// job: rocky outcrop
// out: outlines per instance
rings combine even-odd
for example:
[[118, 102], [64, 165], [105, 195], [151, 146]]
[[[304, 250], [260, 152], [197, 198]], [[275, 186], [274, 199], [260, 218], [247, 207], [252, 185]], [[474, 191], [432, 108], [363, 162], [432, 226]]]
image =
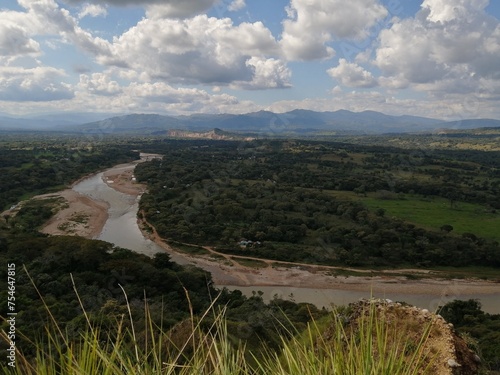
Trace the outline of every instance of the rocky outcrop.
[[169, 130], [167, 134], [170, 137], [176, 138], [193, 139], [199, 139], [222, 140], [235, 140], [250, 141], [255, 138], [242, 136], [227, 132], [216, 128], [212, 130], [200, 132], [184, 130]]
[[[333, 336], [340, 329], [334, 325], [342, 323], [347, 336], [367, 328], [367, 321], [377, 322], [372, 326], [374, 331], [371, 337], [376, 340], [375, 329], [383, 329], [388, 338], [388, 347], [393, 348], [397, 346], [401, 348], [401, 355], [408, 361], [413, 361], [416, 355], [424, 359], [418, 368], [418, 373], [438, 375], [471, 375], [480, 373], [480, 357], [470, 349], [467, 342], [455, 332], [453, 325], [448, 323], [439, 315], [419, 308], [388, 300], [370, 299], [351, 304], [341, 315], [341, 319], [335, 319], [323, 333], [322, 343], [332, 342]], [[379, 357], [377, 346], [374, 341], [373, 350], [373, 357]], [[378, 324], [378, 328], [374, 328]]]

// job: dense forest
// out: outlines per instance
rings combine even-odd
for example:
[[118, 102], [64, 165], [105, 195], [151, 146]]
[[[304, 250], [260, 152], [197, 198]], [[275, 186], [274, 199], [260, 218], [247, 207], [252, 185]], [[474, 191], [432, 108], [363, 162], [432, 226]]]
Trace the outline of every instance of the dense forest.
[[236, 254], [245, 254], [272, 259], [335, 265], [380, 267], [415, 266], [425, 267], [446, 266], [481, 266], [500, 267], [500, 248], [494, 233], [488, 239], [471, 232], [453, 232], [453, 226], [444, 221], [434, 228], [418, 225], [387, 214], [383, 208], [371, 209], [362, 202], [369, 194], [381, 200], [419, 200], [442, 199], [453, 213], [460, 214], [460, 203], [474, 204], [477, 210], [498, 220], [497, 210], [500, 206], [500, 171], [498, 167], [499, 153], [472, 151], [438, 151], [423, 153], [391, 147], [363, 146], [332, 142], [261, 140], [246, 142], [166, 141], [153, 147], [155, 151], [164, 154], [164, 158], [137, 166], [136, 173], [139, 180], [148, 184], [149, 192], [141, 198], [142, 213], [164, 239], [214, 246], [220, 251]]
[[[447, 221], [433, 226], [406, 221], [371, 203], [443, 202], [452, 214], [461, 215], [464, 205], [473, 205], [480, 216], [498, 220], [500, 178], [497, 152], [435, 150], [431, 152], [382, 146], [370, 146], [336, 142], [265, 140], [246, 142], [151, 139], [109, 139], [90, 144], [71, 137], [44, 139], [4, 140], [0, 146], [1, 204], [5, 209], [28, 196], [59, 189], [85, 175], [115, 164], [136, 159], [139, 150], [164, 154], [163, 159], [141, 164], [136, 170], [136, 176], [148, 185], [149, 192], [141, 198], [141, 214], [166, 239], [185, 243], [216, 246], [219, 251], [290, 261], [366, 267], [434, 267], [439, 265], [500, 267], [500, 254], [497, 233], [480, 234], [453, 228]], [[209, 274], [199, 269], [176, 265], [165, 253], [149, 258], [104, 242], [73, 237], [49, 237], [38, 233], [37, 228], [54, 213], [46, 202], [33, 201], [23, 205], [15, 217], [2, 217], [0, 221], [0, 258], [3, 264], [16, 263], [17, 344], [28, 358], [35, 353], [34, 340], [47, 340], [45, 330], [54, 318], [68, 337], [77, 340], [87, 323], [82, 307], [91, 321], [111, 335], [116, 333], [117, 321], [123, 321], [125, 329], [134, 328], [140, 341], [146, 335], [144, 309], [146, 303], [155, 327], [167, 331], [190, 318], [190, 311], [199, 316], [215, 299], [217, 308], [225, 308], [229, 332], [234, 343], [245, 341], [249, 351], [258, 352], [263, 344], [274, 349], [282, 345], [281, 337], [302, 330], [311, 319], [317, 319], [327, 313], [312, 306], [277, 298], [266, 304], [258, 292], [247, 298], [240, 291], [215, 290]], [[475, 340], [486, 364], [492, 369], [500, 369], [498, 346], [498, 316], [484, 313], [476, 301], [448, 303], [443, 309], [443, 315]], [[8, 288], [1, 288], [0, 299], [7, 300]], [[4, 305], [1, 329], [7, 329]], [[2, 279], [8, 280], [5, 266], [0, 272]], [[2, 341], [0, 347], [3, 351], [8, 343]]]
[[0, 144], [0, 209], [5, 209], [26, 197], [62, 189], [72, 182], [85, 175], [120, 163], [138, 159], [138, 153], [133, 151], [130, 143], [119, 140], [91, 142], [86, 138], [73, 136], [48, 137], [44, 136], [26, 136], [22, 141], [11, 136], [4, 139]]

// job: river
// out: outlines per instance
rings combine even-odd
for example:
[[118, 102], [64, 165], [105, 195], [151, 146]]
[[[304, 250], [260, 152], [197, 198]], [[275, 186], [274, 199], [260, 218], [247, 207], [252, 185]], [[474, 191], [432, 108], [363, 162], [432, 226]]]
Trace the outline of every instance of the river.
[[[97, 238], [145, 255], [151, 256], [159, 252], [167, 251], [142, 235], [137, 223], [138, 202], [140, 198], [119, 192], [109, 187], [103, 180], [103, 173], [99, 173], [79, 182], [72, 189], [95, 200], [106, 201], [109, 205], [109, 217], [101, 233]], [[238, 289], [248, 296], [252, 295], [252, 291], [262, 291], [264, 300], [270, 300], [274, 295], [299, 302], [309, 302], [321, 307], [328, 307], [332, 304], [343, 305], [356, 301], [362, 298], [368, 298], [372, 295], [368, 288], [366, 292], [345, 290], [306, 288], [286, 286], [235, 286], [237, 279], [233, 277], [227, 267], [221, 268], [217, 264], [185, 256], [175, 252], [168, 251], [173, 261], [181, 265], [194, 264], [218, 276], [217, 279], [226, 281], [217, 287], [226, 287], [231, 290]], [[416, 294], [394, 293], [384, 293], [375, 297], [386, 298], [396, 301], [404, 301], [434, 312], [438, 306], [456, 299], [466, 300], [472, 298], [477, 298], [481, 303], [485, 312], [500, 314], [500, 284], [498, 293], [474, 295], [457, 292], [440, 295], [423, 293]], [[120, 168], [124, 171], [135, 167], [135, 162], [113, 168], [117, 172]], [[447, 288], [452, 290], [453, 286]]]
[[[138, 205], [140, 197], [128, 195], [111, 188], [104, 181], [103, 176], [104, 172], [101, 172], [81, 181], [72, 188], [74, 190], [95, 200], [105, 201], [109, 204], [108, 214], [109, 216], [103, 229], [97, 239], [112, 243], [120, 247], [129, 249], [135, 252], [151, 256], [159, 252], [165, 252], [165, 250], [152, 241], [143, 236], [137, 224], [137, 217]], [[172, 260], [180, 264], [189, 264], [189, 260], [173, 252], [170, 253]], [[135, 164], [121, 166], [124, 170], [134, 168]]]

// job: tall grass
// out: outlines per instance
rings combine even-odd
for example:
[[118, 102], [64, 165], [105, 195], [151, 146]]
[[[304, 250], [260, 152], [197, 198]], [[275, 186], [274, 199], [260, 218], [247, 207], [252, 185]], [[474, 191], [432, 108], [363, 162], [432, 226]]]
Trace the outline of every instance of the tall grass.
[[[236, 346], [230, 342], [225, 319], [225, 310], [215, 307], [216, 298], [201, 317], [195, 317], [189, 302], [191, 314], [187, 339], [181, 343], [174, 341], [168, 331], [153, 323], [146, 302], [144, 311], [146, 335], [139, 340], [136, 334], [128, 300], [125, 293], [130, 324], [124, 316], [117, 320], [114, 332], [104, 332], [99, 326], [95, 325], [84, 310], [87, 326], [77, 340], [71, 340], [63, 330], [45, 305], [52, 322], [45, 330], [46, 340], [30, 341], [35, 345], [36, 353], [35, 358], [27, 358], [17, 348], [16, 353], [16, 368], [11, 368], [5, 363], [0, 363], [0, 374], [29, 375], [113, 375], [132, 374], [137, 375], [172, 374], [181, 375], [202, 374], [225, 375], [252, 374], [253, 372], [245, 358], [245, 347], [241, 344]], [[2, 331], [1, 338], [8, 341], [6, 333]]]
[[432, 327], [431, 323], [423, 327], [423, 333], [415, 340], [414, 335], [409, 334], [413, 327], [407, 327], [405, 321], [388, 321], [378, 314], [376, 304], [372, 304], [353, 322], [345, 325], [345, 315], [335, 312], [324, 321], [320, 322], [313, 321], [306, 331], [288, 341], [283, 340], [283, 350], [279, 353], [273, 353], [267, 352], [267, 357], [263, 361], [259, 361], [259, 368], [262, 374], [291, 375], [299, 374], [304, 375], [338, 374], [343, 375], [402, 375], [431, 374], [435, 355], [427, 352], [425, 345]]
[[305, 332], [288, 332], [296, 335], [290, 341], [282, 337], [282, 349], [278, 352], [268, 349], [250, 359], [243, 343], [235, 344], [231, 342], [225, 318], [225, 309], [215, 306], [215, 300], [201, 317], [192, 317], [181, 326], [188, 328], [183, 342], [176, 341], [170, 333], [152, 322], [147, 305], [145, 303], [145, 321], [147, 334], [139, 340], [136, 336], [133, 326], [125, 323], [125, 316], [116, 321], [116, 333], [104, 332], [87, 317], [88, 325], [77, 340], [71, 341], [54, 319], [46, 330], [47, 344], [36, 343], [36, 356], [32, 359], [25, 358], [21, 352], [17, 352], [17, 367], [12, 369], [2, 362], [0, 369], [3, 374], [28, 375], [120, 375], [124, 374], [155, 375], [173, 374], [180, 375], [202, 374], [225, 375], [251, 374], [316, 375], [326, 374], [353, 375], [366, 374], [409, 375], [430, 373], [433, 359], [423, 348], [431, 329], [430, 324], [417, 339], [409, 340], [410, 336], [401, 323], [393, 324], [379, 315], [375, 304], [370, 304], [353, 323], [345, 324], [345, 316], [335, 311], [326, 320], [312, 321]]

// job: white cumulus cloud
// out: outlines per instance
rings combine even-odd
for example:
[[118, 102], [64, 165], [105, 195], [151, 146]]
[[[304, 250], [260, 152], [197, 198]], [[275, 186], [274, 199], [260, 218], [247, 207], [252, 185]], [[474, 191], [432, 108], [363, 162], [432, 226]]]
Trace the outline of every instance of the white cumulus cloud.
[[291, 0], [290, 5], [287, 10], [288, 18], [283, 23], [283, 30], [281, 44], [285, 55], [288, 59], [309, 60], [327, 58], [333, 56], [334, 50], [326, 44], [335, 39], [346, 38], [362, 39], [368, 36], [370, 28], [387, 16], [387, 10], [376, 0], [352, 0], [348, 1], [340, 0]]
[[433, 22], [447, 22], [459, 18], [464, 19], [473, 16], [475, 13], [483, 11], [489, 3], [489, 0], [456, 0], [452, 1], [448, 0], [424, 0], [421, 7], [429, 12], [428, 19]]
[[235, 82], [232, 86], [236, 88], [257, 89], [284, 88], [291, 87], [290, 80], [291, 76], [291, 72], [283, 61], [272, 58], [268, 59], [260, 57], [252, 57], [246, 61], [246, 66], [251, 68], [253, 71], [253, 77], [251, 82]]
[[230, 11], [237, 11], [243, 9], [246, 5], [245, 0], [234, 0], [229, 4], [228, 9]]
[[[240, 24], [236, 27], [229, 18], [219, 19], [202, 15], [187, 19], [145, 18], [134, 27], [113, 41], [111, 56], [103, 56], [98, 60], [103, 64], [127, 67], [132, 70], [143, 73], [143, 78], [150, 81], [161, 80], [171, 83], [223, 85], [228, 85], [234, 82], [252, 84], [261, 71], [255, 65], [246, 63], [253, 58], [264, 58], [267, 54], [279, 54], [279, 47], [271, 33], [261, 22]], [[267, 64], [278, 71], [283, 69], [282, 64]], [[283, 85], [281, 81], [268, 83], [268, 87]], [[281, 79], [286, 77], [278, 72], [275, 76]]]
[[[21, 26], [14, 24], [3, 18], [3, 21], [0, 25], [0, 56], [5, 57], [28, 55], [37, 55], [41, 53], [39, 43], [30, 37], [27, 30]], [[2, 17], [1, 12], [0, 17]]]
[[7, 101], [18, 101], [22, 102], [31, 101], [35, 101], [42, 102], [73, 98], [74, 94], [70, 86], [61, 81], [66, 74], [61, 70], [49, 67], [38, 67], [29, 69], [25, 69], [20, 67], [0, 67], [0, 100]]
[[79, 88], [81, 88], [88, 91], [89, 93], [98, 95], [107, 96], [115, 95], [123, 91], [117, 81], [112, 80], [108, 74], [100, 73], [94, 73], [90, 75], [82, 74], [80, 76]]
[[379, 36], [379, 45], [373, 62], [382, 72], [379, 82], [385, 86], [398, 88], [411, 86], [419, 90], [438, 93], [469, 92], [484, 93], [497, 85], [485, 85], [485, 80], [500, 80], [500, 25], [499, 20], [485, 13], [484, 8], [489, 2], [485, 0], [425, 0], [420, 11], [414, 17], [396, 21], [390, 28], [382, 31]]
[[374, 87], [378, 85], [377, 81], [370, 72], [367, 71], [360, 66], [354, 63], [350, 63], [344, 59], [340, 59], [337, 67], [332, 68], [327, 71], [328, 74], [334, 78], [340, 83], [345, 86], [354, 87], [365, 88], [369, 88]]
[[88, 31], [81, 28], [78, 24], [78, 20], [71, 15], [69, 11], [61, 7], [53, 0], [18, 0], [19, 4], [26, 9], [26, 12], [17, 12], [19, 18], [25, 20], [26, 28], [29, 35], [47, 36], [47, 35], [59, 37], [61, 41], [72, 44], [81, 49], [94, 55], [107, 54], [109, 51], [109, 43], [105, 40], [99, 37], [95, 37]]
[[62, 8], [53, 0], [18, 0], [19, 5], [25, 9], [18, 11], [0, 11], [1, 21], [0, 26], [0, 60], [6, 64], [0, 71], [0, 100], [6, 101], [43, 102], [65, 99], [70, 99], [74, 97], [74, 88], [66, 82], [69, 78], [63, 70], [43, 65], [39, 60], [45, 53], [36, 38], [45, 37], [45, 46], [58, 48], [61, 43], [71, 44], [82, 50], [94, 55], [108, 54], [109, 48], [109, 42], [93, 36], [90, 32], [83, 29], [78, 25], [78, 20], [70, 14], [68, 10]]
[[103, 17], [107, 16], [107, 11], [106, 7], [100, 5], [94, 4], [85, 4], [82, 8], [78, 15], [78, 18], [83, 18], [87, 16], [93, 17], [97, 17], [101, 16]]

